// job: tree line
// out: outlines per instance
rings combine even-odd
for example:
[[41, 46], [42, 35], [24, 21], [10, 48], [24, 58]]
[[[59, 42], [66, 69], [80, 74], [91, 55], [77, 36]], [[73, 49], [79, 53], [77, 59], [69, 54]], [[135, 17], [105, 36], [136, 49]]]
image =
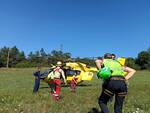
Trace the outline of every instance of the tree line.
[[[34, 67], [39, 66], [39, 65], [44, 67], [48, 67], [53, 65], [56, 64], [57, 61], [67, 62], [68, 61], [72, 61], [72, 60], [77, 62], [81, 62], [85, 63], [90, 66], [94, 66], [94, 58], [82, 58], [78, 57], [76, 58], [72, 58], [71, 53], [67, 52], [60, 51], [56, 50], [52, 50], [50, 53], [46, 53], [44, 49], [42, 48], [39, 50], [34, 52], [30, 52], [27, 56], [25, 55], [24, 51], [21, 51], [15, 46], [11, 48], [7, 47], [0, 48], [0, 67], [13, 67], [17, 68]], [[150, 71], [150, 48], [144, 51], [139, 52], [136, 58], [134, 58], [130, 57], [126, 59], [126, 65], [139, 70], [145, 69], [149, 69]]]

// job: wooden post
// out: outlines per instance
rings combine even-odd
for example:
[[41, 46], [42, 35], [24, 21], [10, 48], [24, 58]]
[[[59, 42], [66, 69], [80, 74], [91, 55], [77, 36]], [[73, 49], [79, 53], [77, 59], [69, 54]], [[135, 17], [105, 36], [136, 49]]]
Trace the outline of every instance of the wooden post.
[[9, 59], [10, 53], [10, 49], [8, 48], [7, 60], [7, 64], [6, 67], [9, 68]]

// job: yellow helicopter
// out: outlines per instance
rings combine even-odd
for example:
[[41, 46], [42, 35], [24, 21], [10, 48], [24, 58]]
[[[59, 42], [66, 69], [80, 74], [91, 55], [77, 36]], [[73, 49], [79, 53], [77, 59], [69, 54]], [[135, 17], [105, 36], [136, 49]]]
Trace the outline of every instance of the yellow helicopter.
[[66, 67], [68, 68], [69, 66], [69, 69], [67, 69], [66, 70], [66, 74], [65, 72], [66, 76], [67, 81], [68, 81], [72, 80], [72, 76], [75, 75], [77, 79], [77, 83], [79, 83], [83, 81], [91, 81], [94, 75], [97, 70], [97, 68], [95, 67], [90, 67], [83, 63], [79, 62], [68, 62], [67, 64], [66, 62]]

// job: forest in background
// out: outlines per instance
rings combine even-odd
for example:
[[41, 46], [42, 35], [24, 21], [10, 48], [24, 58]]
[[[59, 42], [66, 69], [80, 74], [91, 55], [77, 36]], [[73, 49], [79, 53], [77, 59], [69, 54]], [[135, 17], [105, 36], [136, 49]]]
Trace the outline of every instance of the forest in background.
[[[82, 58], [78, 57], [73, 59], [71, 53], [67, 52], [65, 52], [58, 50], [53, 50], [49, 53], [46, 53], [44, 49], [42, 47], [41, 49], [34, 52], [31, 52], [27, 55], [25, 55], [24, 51], [19, 50], [16, 46], [15, 46], [11, 48], [9, 47], [4, 47], [0, 48], [0, 67], [15, 68], [20, 68], [35, 67], [40, 65], [40, 66], [44, 67], [48, 67], [53, 65], [56, 64], [57, 61], [61, 61], [65, 63], [65, 62], [72, 61], [81, 62], [86, 64], [90, 66], [94, 66], [94, 58], [96, 57], [88, 58]], [[130, 57], [126, 58], [126, 65], [138, 70], [143, 70], [145, 69], [150, 70], [150, 46], [148, 49], [144, 51], [140, 51], [137, 56], [138, 57], [134, 58]]]

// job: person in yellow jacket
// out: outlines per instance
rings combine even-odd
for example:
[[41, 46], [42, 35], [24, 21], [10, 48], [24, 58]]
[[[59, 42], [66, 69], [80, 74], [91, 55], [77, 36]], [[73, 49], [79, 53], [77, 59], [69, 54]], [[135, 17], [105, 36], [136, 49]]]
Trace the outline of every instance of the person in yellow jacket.
[[[112, 54], [108, 53], [106, 53], [103, 58], [100, 59], [96, 59], [95, 64], [96, 62], [96, 65], [99, 70], [98, 75], [100, 79], [101, 77], [104, 81], [102, 88], [103, 89], [98, 102], [101, 109], [102, 113], [110, 113], [108, 109], [107, 104], [111, 97], [112, 98], [115, 94], [115, 100], [114, 109], [115, 113], [122, 113], [122, 108], [124, 99], [127, 93], [127, 86], [125, 82], [125, 81], [130, 79], [134, 74], [136, 72], [135, 70], [131, 68], [126, 66], [122, 66], [118, 61], [112, 59]], [[124, 72], [128, 72], [127, 73], [125, 76]]]

